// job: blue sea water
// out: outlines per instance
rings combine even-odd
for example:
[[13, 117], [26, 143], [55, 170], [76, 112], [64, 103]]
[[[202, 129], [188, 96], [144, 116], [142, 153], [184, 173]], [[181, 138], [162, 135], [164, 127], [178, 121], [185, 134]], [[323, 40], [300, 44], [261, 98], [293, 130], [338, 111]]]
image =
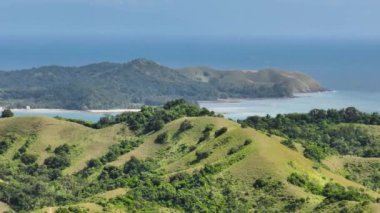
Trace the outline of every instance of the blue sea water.
[[[333, 91], [331, 92], [311, 93], [303, 94], [299, 94], [294, 98], [253, 99], [249, 100], [232, 100], [210, 101], [200, 101], [199, 105], [215, 112], [223, 115], [228, 118], [235, 119], [244, 119], [249, 116], [255, 115], [264, 116], [268, 114], [272, 116], [279, 114], [308, 112], [313, 109], [340, 109], [353, 106], [364, 112], [380, 112], [380, 92], [364, 92], [342, 91]], [[104, 116], [106, 114], [83, 111], [60, 110], [58, 111], [27, 111], [15, 112], [15, 116], [44, 116], [53, 117], [58, 116], [68, 118], [87, 120], [94, 122], [98, 121], [100, 117]], [[109, 113], [114, 115], [117, 113]]]
[[[105, 61], [116, 62], [125, 62], [137, 58], [147, 58], [172, 67], [196, 66], [201, 65], [224, 69], [257, 69], [271, 67], [303, 72], [317, 79], [325, 87], [339, 92], [315, 94], [306, 97], [290, 99], [276, 99], [248, 100], [237, 103], [213, 102], [202, 102], [201, 105], [225, 114], [232, 118], [241, 118], [248, 115], [257, 114], [261, 115], [291, 112], [303, 112], [315, 108], [339, 108], [351, 106], [356, 106], [360, 109], [368, 112], [379, 111], [380, 101], [380, 40], [299, 39], [228, 38], [188, 38], [178, 37], [154, 38], [144, 37], [140, 38], [120, 37], [0, 37], [0, 70], [11, 70], [35, 67], [46, 65], [57, 65], [76, 66]], [[81, 118], [94, 121], [103, 115], [84, 112], [70, 112], [59, 116], [74, 118]], [[45, 114], [52, 117], [58, 114]]]
[[125, 62], [140, 57], [154, 60], [164, 65], [178, 67], [204, 65], [222, 69], [255, 69], [272, 67], [305, 72], [318, 80], [326, 87], [336, 90], [351, 90], [380, 91], [380, 85], [378, 81], [380, 77], [380, 40], [297, 39], [227, 38], [189, 38], [177, 37], [155, 38], [144, 37], [140, 38], [121, 37], [42, 37], [0, 37], [0, 70], [9, 70], [34, 67], [45, 65], [67, 65], [74, 66], [104, 61], [117, 62]]
[[[53, 111], [47, 110], [46, 111], [40, 110], [38, 112], [34, 111], [22, 110], [24, 111], [16, 111], [14, 112], [15, 116], [24, 116], [22, 117], [29, 116], [39, 116], [56, 117], [56, 116], [65, 118], [74, 119], [84, 120], [92, 122], [97, 122], [100, 118], [105, 116], [106, 114], [100, 113], [90, 112], [86, 111], [66, 110]], [[109, 115], [115, 115], [118, 113], [107, 113], [108, 116]]]
[[298, 94], [295, 98], [269, 99], [243, 100], [235, 100], [209, 101], [199, 102], [200, 106], [204, 107], [221, 114], [228, 118], [235, 119], [244, 119], [249, 116], [256, 115], [263, 116], [267, 115], [276, 116], [277, 114], [296, 113], [301, 113], [308, 112], [313, 109], [340, 109], [350, 107], [355, 107], [361, 111], [370, 113], [375, 112], [380, 112], [380, 92], [364, 92], [342, 91], [333, 91], [329, 92], [312, 93], [302, 94]]

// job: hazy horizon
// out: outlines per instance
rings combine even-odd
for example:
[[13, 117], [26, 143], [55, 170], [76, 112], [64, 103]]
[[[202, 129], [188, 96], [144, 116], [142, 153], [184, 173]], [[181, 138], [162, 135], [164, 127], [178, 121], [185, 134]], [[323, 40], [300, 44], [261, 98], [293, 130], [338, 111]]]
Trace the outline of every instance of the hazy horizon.
[[98, 35], [107, 36], [111, 35], [132, 36], [138, 37], [147, 35], [152, 36], [239, 36], [250, 37], [254, 36], [269, 37], [274, 36], [285, 37], [371, 38], [380, 38], [380, 30], [378, 26], [380, 2], [376, 0], [321, 0], [317, 1], [301, 0], [237, 0], [233, 1], [203, 0], [184, 1], [180, 0], [36, 0], [32, 1], [24, 0], [1, 0], [0, 5], [0, 35], [17, 36], [69, 35], [78, 36]]
[[219, 69], [250, 69], [277, 68], [286, 70], [303, 72], [317, 79], [324, 86], [330, 89], [342, 90], [353, 90], [380, 91], [380, 85], [376, 82], [379, 77], [380, 63], [378, 59], [380, 52], [380, 40], [365, 39], [323, 39], [255, 38], [213, 38], [195, 37], [157, 38], [153, 39], [141, 38], [109, 37], [99, 37], [83, 38], [62, 36], [43, 38], [34, 37], [24, 38], [0, 38], [0, 70], [12, 70], [52, 65], [73, 66], [78, 66], [101, 62], [126, 62], [138, 58], [144, 58], [152, 60], [163, 65], [175, 68], [193, 66], [207, 66]]
[[380, 30], [378, 26], [380, 1], [374, 0], [322, 0], [318, 1], [300, 0], [240, 0], [232, 1], [202, 0], [187, 1], [177, 0], [4, 0], [0, 2], [0, 70], [11, 70], [52, 65], [75, 66], [107, 61], [112, 62], [126, 62], [135, 58], [146, 58], [171, 67], [197, 66], [201, 65], [222, 69], [255, 69], [273, 67], [304, 72], [314, 77], [327, 87], [334, 89], [371, 90], [380, 90], [376, 79], [380, 78], [378, 57], [380, 53]]

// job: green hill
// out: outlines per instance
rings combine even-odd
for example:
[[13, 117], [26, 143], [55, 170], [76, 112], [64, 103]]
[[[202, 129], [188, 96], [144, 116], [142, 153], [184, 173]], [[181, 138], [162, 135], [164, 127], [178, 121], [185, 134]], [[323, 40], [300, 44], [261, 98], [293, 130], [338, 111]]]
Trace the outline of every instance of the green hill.
[[[378, 184], [375, 179], [371, 182], [369, 170], [355, 179], [347, 176], [332, 156], [320, 162], [305, 155], [307, 144], [299, 141], [294, 148], [284, 141], [288, 140], [288, 135], [277, 136], [265, 130], [258, 130], [239, 123], [215, 116], [179, 101], [167, 104], [162, 108], [145, 108], [140, 112], [115, 117], [121, 123], [97, 129], [93, 129], [67, 121], [41, 117], [0, 119], [0, 152], [0, 201], [9, 205], [16, 211], [57, 212], [237, 212], [376, 212], [380, 207], [377, 203], [380, 193], [369, 183]], [[145, 127], [158, 119], [163, 119], [164, 123], [158, 130], [148, 131]], [[361, 162], [376, 162], [378, 158], [351, 157]], [[330, 154], [346, 160], [344, 162], [352, 162], [351, 158], [335, 153]], [[130, 124], [139, 119], [142, 125], [138, 128]], [[29, 155], [36, 156], [35, 162], [32, 161]], [[368, 129], [377, 129], [372, 124]], [[378, 172], [376, 164], [373, 172]]]
[[152, 61], [142, 59], [138, 59], [127, 63], [100, 63], [77, 67], [50, 66], [23, 70], [0, 72], [0, 106], [17, 107], [30, 106], [34, 108], [94, 109], [123, 108], [145, 105], [160, 105], [169, 100], [180, 98], [184, 98], [191, 101], [202, 100], [215, 100], [219, 98], [251, 98], [274, 97], [290, 97], [296, 92], [310, 92], [323, 90], [319, 83], [304, 74], [287, 72], [270, 69], [252, 72], [240, 71], [224, 71], [205, 68], [197, 68], [175, 69], [160, 65]]

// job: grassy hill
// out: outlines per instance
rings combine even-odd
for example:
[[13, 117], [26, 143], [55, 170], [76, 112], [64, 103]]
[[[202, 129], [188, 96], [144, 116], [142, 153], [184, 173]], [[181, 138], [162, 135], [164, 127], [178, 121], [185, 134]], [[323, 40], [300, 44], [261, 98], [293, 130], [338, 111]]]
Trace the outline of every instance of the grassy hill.
[[11, 209], [6, 203], [0, 202], [0, 213], [3, 213], [7, 211], [10, 211]]
[[0, 72], [0, 106], [17, 107], [30, 106], [34, 108], [96, 109], [121, 108], [141, 106], [142, 104], [149, 105], [160, 105], [169, 100], [180, 98], [184, 98], [191, 101], [202, 100], [215, 100], [219, 98], [250, 98], [273, 97], [290, 97], [296, 92], [308, 92], [324, 90], [319, 83], [304, 74], [287, 72], [278, 70], [269, 69], [256, 72], [214, 70], [209, 68], [198, 68], [176, 69], [170, 68], [145, 59], [138, 59], [127, 63], [100, 63], [77, 67], [50, 66], [16, 71]]
[[[266, 212], [337, 212], [341, 211], [354, 212], [375, 212], [379, 210], [378, 200], [380, 193], [367, 183], [377, 184], [375, 180], [370, 179], [367, 167], [359, 171], [366, 171], [356, 178], [348, 177], [344, 164], [356, 162], [363, 163], [378, 162], [378, 158], [353, 157], [337, 155], [327, 158], [320, 162], [306, 157], [302, 149], [294, 149], [285, 143], [287, 136], [276, 136], [270, 132], [254, 129], [219, 116], [176, 116], [156, 131], [132, 131], [122, 123], [98, 129], [88, 128], [72, 122], [42, 117], [0, 119], [0, 141], [13, 141], [1, 155], [0, 186], [0, 198], [3, 207], [7, 203], [17, 211], [54, 212], [129, 212], [133, 211], [162, 212], [247, 212], [251, 211]], [[45, 160], [51, 157], [67, 158], [71, 164], [63, 168], [59, 167], [62, 174], [54, 176], [58, 170], [49, 167]], [[38, 156], [34, 164], [25, 163], [22, 157], [14, 158], [17, 152], [24, 156], [28, 154]], [[174, 110], [164, 106], [166, 113], [175, 114], [184, 109], [173, 106]], [[25, 148], [21, 153], [20, 149], [27, 141], [32, 141]], [[378, 172], [378, 165], [374, 165], [373, 172]], [[31, 187], [23, 184], [21, 180], [30, 183]], [[297, 147], [302, 147], [306, 144], [297, 143]], [[144, 112], [136, 113], [135, 119]], [[32, 197], [28, 198], [28, 193], [32, 193]], [[157, 111], [160, 116], [163, 111]], [[360, 167], [348, 167], [356, 169]]]
[[47, 117], [18, 117], [14, 118], [1, 119], [0, 124], [0, 136], [6, 135], [10, 132], [16, 135], [17, 140], [7, 152], [3, 154], [6, 158], [11, 159], [16, 153], [28, 140], [32, 141], [28, 147], [26, 153], [38, 156], [37, 163], [42, 164], [46, 158], [54, 154], [52, 150], [61, 145], [66, 144], [74, 147], [74, 152], [71, 157], [72, 161], [71, 166], [65, 169], [64, 173], [70, 174], [78, 171], [82, 169], [86, 166], [86, 162], [92, 158], [101, 156], [105, 154], [110, 146], [120, 141], [121, 139], [134, 136], [134, 134], [121, 124], [98, 130], [86, 127], [79, 124], [70, 122]]

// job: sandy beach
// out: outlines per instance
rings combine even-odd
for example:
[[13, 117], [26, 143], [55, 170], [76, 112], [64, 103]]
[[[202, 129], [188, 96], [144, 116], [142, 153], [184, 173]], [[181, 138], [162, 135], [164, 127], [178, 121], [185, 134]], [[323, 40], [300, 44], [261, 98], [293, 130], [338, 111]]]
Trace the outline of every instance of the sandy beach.
[[104, 114], [107, 113], [113, 113], [132, 112], [137, 112], [141, 110], [139, 109], [118, 109], [100, 110], [75, 110], [57, 109], [51, 109], [39, 108], [37, 109], [10, 109], [14, 112], [27, 112], [34, 113], [32, 112], [39, 113], [54, 113], [73, 112], [80, 112], [99, 113]]

